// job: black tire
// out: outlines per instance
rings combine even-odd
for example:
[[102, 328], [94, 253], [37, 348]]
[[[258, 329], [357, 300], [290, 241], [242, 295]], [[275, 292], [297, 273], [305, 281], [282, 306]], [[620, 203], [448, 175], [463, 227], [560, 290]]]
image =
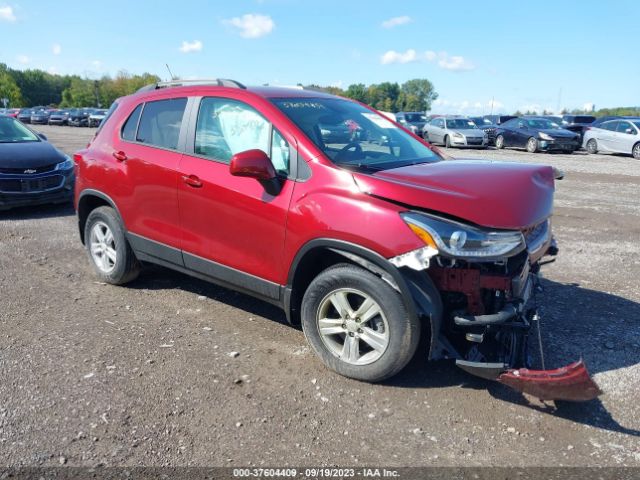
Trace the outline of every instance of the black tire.
[[[340, 264], [329, 268], [321, 273], [312, 281], [303, 297], [301, 313], [303, 331], [310, 345], [326, 366], [343, 376], [367, 382], [379, 382], [396, 374], [406, 366], [416, 351], [420, 338], [420, 324], [418, 318], [411, 318], [401, 297], [389, 284], [365, 269], [349, 264]], [[362, 365], [356, 365], [343, 360], [329, 349], [323, 340], [319, 330], [318, 319], [323, 304], [334, 293], [342, 289], [354, 289], [364, 293], [377, 304], [384, 315], [388, 329], [388, 342], [384, 351], [374, 362]], [[365, 340], [355, 340], [366, 347]], [[348, 340], [345, 332], [343, 341]]]
[[526, 146], [526, 150], [530, 153], [536, 153], [538, 150], [538, 141], [534, 137], [530, 137], [527, 142]]
[[497, 149], [503, 149], [504, 147], [504, 139], [503, 135], [498, 135], [495, 140], [495, 145]]
[[636, 159], [640, 160], [640, 142], [639, 142], [635, 144], [632, 150], [632, 155], [634, 159]]
[[586, 144], [586, 149], [589, 154], [596, 154], [598, 153], [598, 149], [597, 142], [596, 140], [592, 138], [591, 140], [590, 138]]
[[[125, 236], [125, 231], [119, 216], [113, 208], [107, 206], [103, 206], [95, 209], [89, 214], [86, 222], [84, 232], [85, 246], [90, 261], [96, 273], [101, 280], [107, 283], [115, 285], [122, 285], [132, 281], [139, 275], [140, 269], [140, 265]], [[116, 254], [116, 259], [111, 270], [107, 272], [100, 267], [92, 254], [91, 248], [92, 231], [97, 224], [106, 225], [109, 229], [112, 235]], [[106, 255], [103, 251], [102, 255]]]
[[450, 138], [449, 135], [445, 135], [444, 139], [444, 143], [446, 148], [451, 148]]
[[428, 142], [430, 142], [429, 139], [429, 135], [427, 131], [423, 132], [423, 139]]

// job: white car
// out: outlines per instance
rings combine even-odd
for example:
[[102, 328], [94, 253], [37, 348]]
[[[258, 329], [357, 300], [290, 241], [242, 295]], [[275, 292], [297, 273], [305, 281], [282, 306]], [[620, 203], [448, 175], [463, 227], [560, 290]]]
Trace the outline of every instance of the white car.
[[107, 111], [108, 110], [96, 110], [89, 116], [88, 121], [88, 126], [91, 127], [98, 127], [104, 119], [106, 117]]
[[424, 139], [431, 143], [437, 143], [444, 144], [447, 148], [452, 147], [465, 147], [486, 148], [488, 144], [488, 135], [482, 130], [470, 119], [461, 117], [435, 117], [428, 123], [423, 128], [422, 134]]
[[635, 119], [613, 119], [602, 123], [595, 127], [589, 127], [584, 134], [583, 142], [583, 146], [589, 153], [593, 154], [601, 152], [632, 154], [635, 159], [640, 159], [640, 118]]

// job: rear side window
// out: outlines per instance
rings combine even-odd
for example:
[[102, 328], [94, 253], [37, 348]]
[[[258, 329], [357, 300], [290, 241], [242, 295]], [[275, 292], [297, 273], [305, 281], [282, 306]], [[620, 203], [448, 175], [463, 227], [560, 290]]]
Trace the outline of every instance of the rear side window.
[[187, 101], [187, 98], [179, 98], [151, 102], [147, 102], [142, 112], [136, 137], [137, 141], [143, 143], [159, 147], [173, 150], [177, 149], [180, 130]]
[[131, 114], [125, 123], [122, 129], [121, 134], [122, 139], [131, 142], [135, 141], [136, 136], [136, 132], [141, 111], [142, 111], [142, 104], [139, 104], [136, 108]]

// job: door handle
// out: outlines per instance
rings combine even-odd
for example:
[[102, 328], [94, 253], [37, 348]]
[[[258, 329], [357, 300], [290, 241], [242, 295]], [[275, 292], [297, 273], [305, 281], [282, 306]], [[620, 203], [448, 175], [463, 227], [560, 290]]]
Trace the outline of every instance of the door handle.
[[113, 151], [113, 156], [117, 161], [122, 162], [126, 161], [127, 160], [127, 156], [125, 152], [121, 151], [115, 151], [114, 153]]
[[195, 175], [186, 175], [182, 176], [184, 183], [194, 188], [201, 188], [203, 185], [199, 178]]

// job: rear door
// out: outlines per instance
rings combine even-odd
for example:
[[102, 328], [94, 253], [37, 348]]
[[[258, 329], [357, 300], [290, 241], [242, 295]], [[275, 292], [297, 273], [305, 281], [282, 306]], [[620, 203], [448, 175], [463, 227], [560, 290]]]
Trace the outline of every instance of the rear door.
[[[444, 141], [444, 118], [437, 118], [432, 121], [432, 127], [429, 132], [429, 136], [432, 142], [443, 143]], [[433, 139], [431, 139], [433, 133]]]
[[121, 182], [110, 187], [119, 195], [118, 204], [126, 221], [127, 229], [134, 249], [181, 265], [179, 219], [177, 197], [178, 168], [182, 154], [184, 139], [181, 140], [181, 131], [188, 98], [171, 98], [142, 103], [137, 106], [123, 125], [119, 138], [115, 142], [114, 158], [122, 164], [124, 169]]
[[609, 151], [615, 151], [615, 133], [620, 122], [616, 120], [604, 122], [600, 127], [597, 133], [597, 139], [599, 148]]
[[[239, 100], [220, 96], [201, 98], [192, 111], [186, 153], [181, 159], [178, 194], [185, 266], [193, 270], [222, 280], [237, 287], [261, 294], [269, 298], [277, 298], [279, 294], [278, 280], [283, 274], [282, 258], [289, 205], [295, 182], [290, 179], [291, 165], [295, 164], [295, 138], [288, 138], [255, 107]], [[282, 189], [276, 196], [268, 194], [262, 184], [255, 179], [231, 176], [229, 166], [232, 155], [250, 149], [260, 149], [269, 155], [281, 178]]]

